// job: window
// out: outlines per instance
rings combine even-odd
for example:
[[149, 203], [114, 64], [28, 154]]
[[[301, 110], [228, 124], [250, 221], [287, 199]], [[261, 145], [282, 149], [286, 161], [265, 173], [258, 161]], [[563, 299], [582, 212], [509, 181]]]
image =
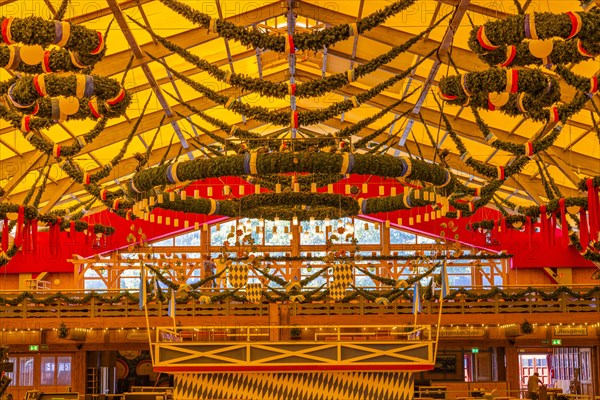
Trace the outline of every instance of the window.
[[107, 279], [108, 273], [106, 269], [87, 269], [84, 274], [84, 290], [106, 290], [107, 288], [106, 282], [103, 278]]
[[200, 232], [198, 231], [193, 231], [188, 233], [175, 237], [175, 246], [199, 246], [200, 244]]
[[72, 356], [41, 356], [40, 373], [40, 384], [43, 386], [66, 386], [71, 385], [71, 376]]
[[390, 244], [412, 244], [416, 243], [416, 235], [397, 229], [392, 228], [390, 231]]

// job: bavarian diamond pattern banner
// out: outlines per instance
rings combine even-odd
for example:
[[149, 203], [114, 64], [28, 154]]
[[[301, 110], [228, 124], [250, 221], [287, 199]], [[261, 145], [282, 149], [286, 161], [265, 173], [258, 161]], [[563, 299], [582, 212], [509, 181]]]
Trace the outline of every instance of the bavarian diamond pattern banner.
[[248, 277], [249, 271], [248, 265], [244, 264], [234, 264], [229, 266], [228, 273], [228, 280], [230, 285], [235, 288], [240, 288], [246, 285], [248, 281]]
[[323, 372], [267, 373], [178, 373], [174, 373], [174, 398], [178, 400], [195, 400], [199, 399], [212, 400], [220, 399], [257, 400], [408, 400], [413, 398], [413, 376], [411, 372], [402, 371], [388, 372], [366, 372], [354, 371], [350, 372], [332, 371]]
[[262, 284], [260, 283], [248, 283], [246, 287], [246, 297], [248, 301], [255, 303], [259, 303], [262, 299]]
[[347, 285], [343, 285], [337, 282], [338, 281], [333, 281], [330, 285], [330, 297], [334, 300], [342, 300], [346, 295], [346, 289]]
[[345, 264], [333, 264], [333, 275], [334, 281], [341, 285], [344, 289], [348, 287], [353, 281], [353, 265], [344, 263]]

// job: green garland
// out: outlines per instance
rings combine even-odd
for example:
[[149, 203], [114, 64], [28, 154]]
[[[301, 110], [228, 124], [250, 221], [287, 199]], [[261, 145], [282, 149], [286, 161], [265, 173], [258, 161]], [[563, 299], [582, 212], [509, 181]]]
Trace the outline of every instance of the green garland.
[[[250, 28], [241, 27], [222, 19], [214, 20], [207, 14], [198, 11], [176, 0], [160, 0], [163, 4], [190, 21], [204, 28], [211, 29], [214, 23], [214, 32], [226, 39], [239, 41], [242, 45], [276, 51], [282, 53], [286, 50], [286, 36], [275, 36]], [[311, 50], [318, 51], [350, 37], [352, 33], [352, 26], [348, 24], [342, 24], [309, 33], [296, 33], [293, 37], [294, 47], [299, 50]], [[356, 23], [356, 35], [362, 34], [385, 22], [386, 20], [413, 5], [417, 0], [399, 0], [382, 9], [377, 11], [362, 19]]]
[[599, 187], [600, 185], [600, 176], [594, 176], [596, 177], [591, 177], [583, 179], [578, 182], [577, 187], [581, 192], [587, 192], [588, 188], [587, 185], [587, 181], [588, 179], [592, 179], [592, 183], [593, 187]]
[[[594, 300], [600, 293], [600, 286], [596, 286], [587, 291], [577, 291], [561, 285], [555, 291], [546, 291], [532, 287], [516, 292], [509, 292], [496, 287], [485, 291], [463, 289], [451, 290], [445, 300], [458, 300], [462, 299], [473, 300], [489, 300], [498, 299], [506, 301], [517, 301], [527, 299], [533, 295], [544, 300], [556, 301], [564, 297], [575, 300]], [[0, 296], [0, 305], [13, 307], [22, 304], [38, 304], [48, 306], [59, 304], [89, 305], [93, 300], [98, 304], [116, 304], [126, 302], [134, 304], [139, 301], [138, 297], [128, 292], [124, 292], [111, 296], [103, 295], [96, 292], [91, 292], [82, 297], [72, 297], [60, 292], [41, 298], [39, 292], [21, 292], [17, 297]], [[214, 303], [230, 298], [234, 298], [235, 294], [239, 289], [225, 291], [217, 295], [209, 296]], [[309, 293], [314, 293], [309, 300], [318, 301], [328, 295], [329, 291], [322, 286], [316, 289], [311, 289]], [[190, 290], [185, 296], [177, 298], [177, 303], [185, 303], [192, 299], [197, 299], [204, 294]], [[264, 293], [269, 301], [280, 301], [289, 297], [285, 292], [275, 291], [279, 297], [270, 297]], [[367, 301], [381, 296], [369, 295], [378, 291], [371, 292], [358, 288], [363, 296], [367, 292]], [[347, 297], [343, 301], [348, 301], [356, 297], [356, 291], [352, 296]], [[406, 293], [400, 289], [393, 292]], [[410, 300], [410, 296], [406, 296], [405, 300]], [[425, 297], [426, 301], [432, 299]], [[273, 287], [268, 290], [274, 291]]]
[[[266, 107], [250, 105], [232, 97], [228, 97], [194, 80], [175, 70], [171, 70], [171, 73], [191, 88], [203, 95], [213, 102], [223, 106], [238, 114], [257, 119], [259, 121], [269, 123], [280, 126], [290, 126], [292, 118], [292, 112], [274, 112]], [[370, 100], [382, 92], [411, 74], [416, 66], [411, 66], [368, 90], [364, 91], [353, 97], [333, 104], [323, 109], [298, 112], [297, 118], [299, 126], [306, 126], [318, 124], [359, 106], [363, 103]], [[187, 103], [178, 99], [179, 103], [191, 110]], [[423, 58], [427, 58], [435, 53], [438, 49], [434, 49], [427, 55]]]
[[[456, 179], [452, 173], [438, 165], [414, 159], [384, 155], [353, 154], [348, 155], [324, 153], [278, 153], [256, 154], [256, 170], [258, 176], [271, 174], [292, 173], [322, 173], [329, 174], [352, 173], [396, 178], [400, 177], [427, 182], [440, 187], [441, 192], [451, 193]], [[137, 193], [145, 192], [155, 187], [174, 183], [168, 175], [174, 170], [179, 181], [192, 181], [210, 178], [228, 176], [246, 176], [250, 172], [244, 168], [251, 156], [247, 155], [226, 156], [210, 159], [199, 159], [178, 163], [173, 166], [164, 166], [150, 168], [135, 174], [130, 183], [131, 196], [135, 198]], [[353, 160], [353, 166], [342, 171], [343, 159]]]
[[[554, 144], [563, 128], [562, 124], [556, 125], [549, 134], [545, 135], [545, 136], [523, 144], [519, 144], [497, 139], [490, 130], [489, 127], [481, 117], [477, 109], [473, 107], [472, 111], [475, 117], [475, 120], [486, 142], [492, 147], [496, 149], [508, 152], [516, 156], [526, 155], [531, 157], [544, 151]], [[530, 147], [532, 152], [528, 153]]]
[[[295, 216], [300, 222], [311, 218], [320, 219], [334, 219], [358, 215], [359, 209], [358, 203], [355, 199], [338, 194], [295, 192], [287, 193], [265, 193], [249, 195], [238, 199], [228, 200], [222, 200], [215, 202], [208, 199], [200, 199], [186, 198], [186, 200], [176, 199], [172, 202], [166, 197], [162, 203], [157, 203], [155, 207], [167, 210], [209, 215], [216, 214], [223, 216], [234, 217], [263, 218], [271, 220], [278, 217], [284, 220], [292, 220]], [[213, 209], [215, 203], [218, 208]]]
[[[89, 132], [81, 136], [69, 146], [61, 146], [60, 156], [68, 157], [72, 157], [78, 154], [85, 145], [92, 142], [97, 137], [100, 135], [106, 126], [107, 118], [101, 118]], [[53, 155], [55, 144], [49, 141], [43, 136], [36, 133], [31, 136], [23, 133], [26, 137], [31, 145], [35, 147], [37, 150], [49, 155]], [[0, 115], [3, 111], [3, 107], [0, 104]]]
[[[429, 33], [448, 17], [449, 13], [418, 35], [365, 63], [347, 72], [332, 75], [304, 83], [297, 84], [294, 94], [297, 98], [316, 97], [338, 89], [358, 79], [375, 71], [384, 65], [390, 62], [406, 51]], [[227, 72], [153, 32], [150, 28], [131, 19], [135, 23], [146, 31], [167, 49], [177, 54], [190, 63], [220, 81], [250, 92], [257, 92], [263, 95], [278, 98], [285, 98], [291, 90], [287, 83], [273, 82], [258, 78], [253, 78], [247, 75]], [[160, 63], [172, 73], [176, 72], [164, 62], [148, 53], [151, 59]], [[415, 67], [424, 61], [426, 57], [419, 60]]]

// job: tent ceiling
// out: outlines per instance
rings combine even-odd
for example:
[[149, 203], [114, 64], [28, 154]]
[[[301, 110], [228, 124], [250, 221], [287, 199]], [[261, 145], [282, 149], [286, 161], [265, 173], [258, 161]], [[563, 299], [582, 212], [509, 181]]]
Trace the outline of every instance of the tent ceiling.
[[[149, 34], [130, 22], [127, 17], [149, 24], [158, 34], [220, 67], [277, 82], [288, 81], [287, 59], [280, 54], [248, 48], [236, 42], [227, 42], [182, 18], [156, 0], [108, 0], [96, 2], [73, 2], [67, 14], [69, 20], [103, 32], [114, 18], [107, 42], [108, 52], [104, 60], [97, 64], [94, 73], [121, 80], [130, 57], [136, 58], [125, 79], [125, 85], [135, 96], [125, 118], [111, 120], [106, 130], [75, 159], [90, 170], [99, 169], [118, 152], [148, 97], [152, 97], [136, 138], [132, 142], [124, 159], [102, 183], [108, 188], [121, 184], [130, 176], [135, 165], [134, 154], [143, 152], [152, 139], [166, 111], [157, 97], [157, 92], [173, 94], [210, 115], [262, 134], [268, 134], [282, 128], [242, 117], [204, 98], [177, 79], [173, 79], [165, 68], [144, 54], [160, 57], [172, 68], [229, 96], [241, 96], [246, 102], [259, 102], [273, 110], [289, 110], [289, 101], [264, 98], [252, 93], [242, 93], [200, 71], [151, 40]], [[382, 143], [390, 133], [407, 132], [405, 146], [395, 138], [387, 150], [389, 154], [421, 156], [433, 161], [435, 152], [421, 119], [442, 148], [449, 150], [448, 163], [460, 177], [475, 184], [485, 182], [484, 178], [466, 167], [459, 158], [455, 147], [440, 126], [440, 112], [432, 95], [440, 78], [445, 75], [488, 68], [465, 45], [472, 23], [479, 24], [493, 18], [502, 18], [515, 13], [514, 0], [492, 2], [484, 4], [461, 0], [422, 1], [357, 39], [352, 38], [321, 52], [302, 52], [298, 54], [297, 77], [299, 81], [318, 80], [322, 75], [344, 71], [354, 64], [364, 62], [421, 32], [442, 15], [457, 11], [453, 29], [449, 28], [450, 17], [433, 30], [426, 41], [422, 41], [381, 69], [332, 94], [298, 101], [300, 109], [316, 109], [361, 92], [414, 64], [446, 39], [451, 29], [455, 37], [439, 53], [441, 64], [437, 73], [430, 74], [438, 58], [428, 59], [416, 69], [413, 75], [358, 108], [316, 126], [301, 127], [304, 132], [319, 135], [329, 133], [372, 115], [401, 97], [405, 92], [421, 87], [414, 94], [383, 118], [360, 133], [365, 136], [389, 122], [398, 115], [421, 105], [420, 117], [413, 114], [414, 124], [408, 134], [408, 118], [398, 120], [388, 132], [374, 140]], [[586, 175], [598, 175], [600, 168], [600, 144], [592, 125], [591, 108], [590, 104], [570, 120], [555, 144], [541, 156], [564, 196], [576, 194], [575, 183]], [[0, 184], [8, 190], [11, 203], [21, 201], [41, 170], [46, 157], [29, 145], [20, 132], [0, 120]], [[173, 137], [174, 144], [166, 157], [196, 158], [205, 156], [201, 147], [215, 142], [177, 114], [189, 116], [190, 120], [222, 137], [226, 134], [203, 121], [166, 94], [163, 101], [174, 114], [164, 122], [157, 138], [150, 164], [156, 164], [162, 159]], [[285, 32], [287, 1], [185, 1], [191, 6], [215, 17], [220, 15], [235, 23], [276, 32]], [[297, 1], [297, 29], [306, 31], [328, 25], [351, 22], [389, 4], [389, 1], [353, 0], [326, 3], [309, 0]], [[475, 158], [496, 165], [506, 165], [511, 155], [488, 147], [476, 125], [470, 109], [445, 104], [443, 109]], [[527, 205], [546, 200], [538, 168], [533, 161], [523, 172], [507, 180], [499, 195]], [[54, 163], [42, 206], [46, 210], [90, 199], [80, 185], [74, 184]], [[485, 119], [498, 138], [521, 143], [539, 133], [544, 125], [494, 112], [483, 112]], [[14, 1], [1, 1], [3, 15], [10, 16], [40, 15], [50, 17], [58, 4], [57, 0]], [[93, 122], [67, 122], [42, 133], [56, 142], [69, 143], [92, 128]], [[560, 12], [580, 9], [578, 1], [521, 1], [528, 11]], [[597, 60], [575, 66], [574, 71], [591, 77], [598, 69]], [[569, 99], [575, 92], [563, 85], [563, 99]], [[5, 80], [10, 76], [1, 69], [0, 79]], [[423, 102], [418, 102], [424, 88]], [[432, 79], [431, 89], [425, 84]]]

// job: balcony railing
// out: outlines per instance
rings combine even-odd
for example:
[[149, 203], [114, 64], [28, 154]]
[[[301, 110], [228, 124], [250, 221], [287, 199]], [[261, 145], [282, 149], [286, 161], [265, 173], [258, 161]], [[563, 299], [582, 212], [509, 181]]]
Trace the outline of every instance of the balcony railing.
[[433, 352], [434, 342], [431, 336], [431, 327], [426, 325], [410, 326], [390, 326], [384, 325], [373, 328], [347, 326], [258, 326], [186, 327], [158, 328], [154, 350], [154, 371], [165, 372], [237, 371], [255, 371], [312, 370], [317, 367], [332, 370], [427, 370], [433, 368]]
[[[97, 296], [91, 297], [89, 292], [77, 291], [61, 292], [61, 296], [55, 298], [56, 292], [49, 291], [30, 293], [30, 297], [23, 298], [22, 292], [2, 291], [0, 295], [0, 310], [4, 318], [105, 318], [144, 317], [144, 311], [138, 309], [137, 291], [128, 292], [99, 292]], [[600, 313], [600, 293], [583, 297], [574, 297], [566, 292], [549, 299], [541, 294], [553, 292], [558, 288], [552, 287], [542, 292], [512, 297], [524, 288], [508, 288], [503, 291], [509, 296], [497, 295], [491, 298], [473, 298], [464, 296], [443, 302], [443, 314], [486, 314], [539, 313]], [[412, 315], [412, 301], [407, 299], [399, 299], [388, 305], [379, 304], [360, 297], [347, 303], [325, 301], [309, 303], [290, 303], [290, 312], [292, 316], [345, 315]], [[244, 303], [228, 299], [208, 304], [194, 299], [184, 302], [177, 302], [177, 317], [240, 316], [267, 317], [269, 313], [269, 303]], [[167, 304], [150, 300], [146, 305], [149, 317], [167, 317]], [[440, 305], [436, 299], [423, 301], [423, 314], [437, 315]], [[590, 293], [593, 287], [579, 286], [571, 289], [578, 293]], [[474, 294], [486, 294], [484, 289], [470, 291]]]

